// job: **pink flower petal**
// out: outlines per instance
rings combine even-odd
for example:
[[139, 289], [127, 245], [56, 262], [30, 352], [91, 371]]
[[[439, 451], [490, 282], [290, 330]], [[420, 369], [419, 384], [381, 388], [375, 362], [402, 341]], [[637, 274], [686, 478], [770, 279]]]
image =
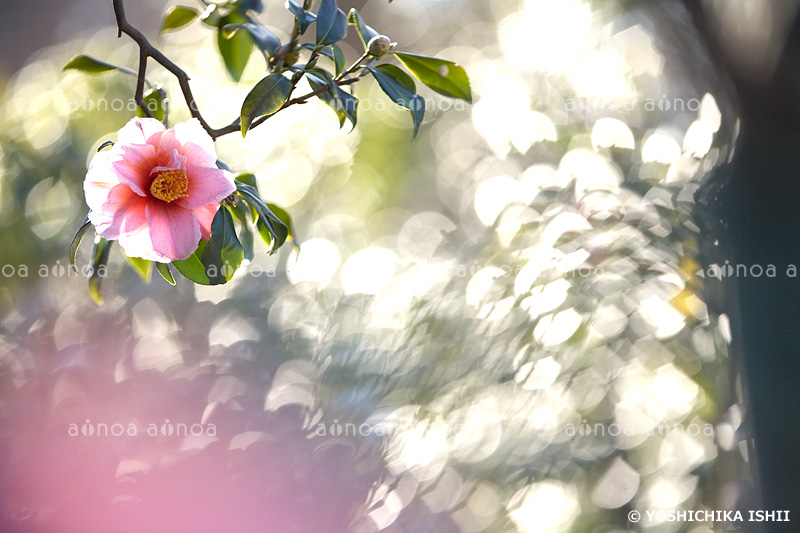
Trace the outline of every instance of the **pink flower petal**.
[[158, 157], [157, 164], [160, 166], [168, 166], [173, 158], [177, 150], [181, 146], [175, 137], [175, 133], [173, 129], [170, 129], [165, 131], [161, 137], [160, 142], [158, 145]]
[[194, 212], [200, 226], [202, 238], [205, 240], [209, 240], [211, 235], [211, 224], [220, 206], [218, 202], [207, 206], [194, 209]]
[[148, 224], [145, 215], [145, 200], [124, 184], [118, 184], [109, 191], [107, 201], [98, 209], [90, 211], [89, 218], [96, 228], [99, 235], [108, 239], [116, 239], [123, 235], [137, 233]]
[[137, 257], [149, 260], [167, 263], [171, 262], [171, 259], [154, 251], [151, 237], [149, 229], [145, 226], [140, 232], [128, 235], [121, 235], [119, 239], [119, 243], [127, 256], [132, 257]]
[[102, 152], [95, 155], [92, 160], [84, 182], [84, 188], [87, 205], [92, 209], [99, 209], [107, 200], [109, 192], [116, 185], [120, 183], [117, 175], [113, 168], [113, 157], [108, 153]]
[[[142, 144], [153, 144], [158, 147], [158, 134], [166, 130], [164, 126], [159, 120], [151, 118], [134, 118], [127, 123], [118, 133], [118, 139], [117, 143], [121, 145]], [[151, 138], [154, 142], [150, 142]]]
[[181, 206], [192, 209], [206, 206], [210, 204], [218, 203], [237, 190], [231, 177], [221, 169], [187, 164], [186, 169], [189, 185], [186, 197], [176, 200]]
[[126, 184], [137, 194], [141, 196], [146, 196], [151, 182], [150, 174], [155, 162], [155, 150], [153, 146], [147, 145], [125, 145], [120, 147], [121, 153], [121, 159], [113, 163], [113, 167], [119, 178], [120, 183]]
[[200, 227], [193, 211], [160, 201], [148, 201], [146, 209], [146, 215], [149, 227], [153, 251], [170, 260], [182, 260], [188, 258], [197, 248], [201, 235]]
[[187, 157], [188, 163], [200, 166], [204, 166], [215, 167], [217, 156], [213, 139], [208, 134], [197, 119], [193, 118], [191, 120], [174, 125], [175, 137], [181, 145], [180, 151]]
[[165, 171], [178, 169], [185, 170], [186, 157], [178, 152], [177, 150], [173, 150], [170, 158], [164, 166], [157, 166], [153, 167], [150, 171], [150, 176], [152, 177], [156, 175], [157, 173]]

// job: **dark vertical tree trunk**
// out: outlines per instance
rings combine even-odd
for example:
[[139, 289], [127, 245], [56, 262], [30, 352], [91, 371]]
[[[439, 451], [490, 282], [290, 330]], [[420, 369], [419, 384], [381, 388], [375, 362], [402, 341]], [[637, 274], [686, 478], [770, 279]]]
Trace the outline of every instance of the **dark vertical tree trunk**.
[[[793, 20], [776, 69], [767, 77], [758, 78], [735, 64], [735, 58], [727, 57], [720, 45], [725, 36], [714, 30], [713, 21], [699, 1], [683, 0], [716, 65], [730, 82], [741, 122], [733, 159], [713, 175], [701, 191], [698, 205], [708, 208], [712, 225], [707, 240], [724, 275], [722, 310], [731, 317], [733, 336], [732, 348], [745, 389], [745, 404], [755, 448], [760, 499], [745, 503], [745, 507], [790, 511], [791, 522], [763, 522], [763, 531], [800, 531], [800, 344], [800, 278], [792, 267], [800, 267], [800, 20]], [[758, 531], [759, 524], [747, 524], [746, 531]]]

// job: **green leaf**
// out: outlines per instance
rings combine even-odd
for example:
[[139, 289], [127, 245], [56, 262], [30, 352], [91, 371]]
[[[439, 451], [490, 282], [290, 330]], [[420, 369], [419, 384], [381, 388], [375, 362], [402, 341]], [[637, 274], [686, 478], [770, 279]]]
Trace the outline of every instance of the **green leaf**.
[[73, 271], [78, 272], [76, 265], [77, 252], [84, 235], [91, 224], [87, 215], [83, 223], [74, 236], [69, 249], [69, 261]]
[[348, 18], [349, 24], [354, 25], [356, 28], [365, 49], [367, 51], [369, 41], [374, 37], [380, 35], [376, 30], [365, 24], [361, 16], [355, 8], [354, 8], [349, 11]]
[[[241, 225], [239, 234], [244, 253], [244, 258], [251, 262], [254, 257], [254, 235], [248, 224], [244, 221]], [[243, 209], [247, 212], [247, 207]]]
[[109, 241], [104, 238], [97, 237], [92, 254], [91, 274], [88, 281], [89, 290], [92, 297], [98, 305], [102, 305], [103, 301], [101, 291], [102, 279], [106, 276], [107, 265], [111, 247], [114, 241]]
[[237, 12], [231, 12], [220, 20], [220, 24], [218, 28], [217, 39], [218, 47], [228, 72], [235, 81], [239, 82], [249, 59], [253, 45], [252, 41], [246, 33], [238, 32], [227, 39], [223, 28], [229, 24], [242, 24], [247, 22], [247, 18]]
[[241, 29], [247, 30], [253, 42], [259, 49], [270, 57], [274, 56], [281, 43], [279, 38], [264, 26], [248, 22], [243, 24], [229, 24], [224, 26], [223, 30], [228, 38]]
[[237, 190], [244, 201], [246, 201], [258, 214], [258, 218], [256, 221], [257, 228], [261, 237], [269, 247], [269, 253], [272, 254], [284, 243], [288, 236], [289, 229], [271, 210], [261, 198], [256, 188], [241, 182], [237, 182]]
[[235, 177], [235, 180], [250, 186], [257, 189], [257, 179], [255, 175], [251, 173], [244, 173], [246, 174], [241, 174]]
[[175, 260], [172, 264], [178, 271], [182, 275], [186, 278], [195, 283], [203, 285], [211, 285], [205, 267], [200, 259], [207, 244], [206, 240], [200, 240], [197, 250], [185, 260]]
[[260, 216], [256, 223], [257, 230], [263, 242], [267, 245], [270, 256], [278, 247], [274, 245], [276, 241], [268, 223]]
[[[357, 111], [358, 99], [345, 91], [335, 84], [330, 74], [321, 69], [312, 69], [312, 72], [306, 73], [306, 77], [311, 88], [315, 91], [327, 86], [330, 89], [317, 95], [319, 98], [333, 109], [339, 119], [340, 127], [342, 127], [346, 119], [350, 120], [354, 128], [357, 121]], [[318, 70], [328, 75], [318, 75]]]
[[131, 257], [125, 256], [133, 268], [143, 281], [147, 284], [151, 283], [152, 275], [152, 261], [136, 257]]
[[249, 210], [243, 201], [238, 201], [235, 205], [229, 206], [230, 212], [234, 220], [239, 223], [245, 225], [248, 223], [247, 219], [247, 215]]
[[304, 34], [309, 25], [317, 19], [316, 15], [303, 9], [304, 8], [291, 0], [287, 0], [286, 5], [287, 9], [294, 15], [298, 22], [300, 27], [300, 34]]
[[[347, 117], [344, 112], [343, 108], [339, 105], [339, 101], [335, 98], [330, 89], [317, 95], [317, 97], [328, 105], [336, 114], [339, 120], [340, 128], [342, 127]], [[329, 84], [323, 80], [307, 72], [306, 77], [310, 87], [314, 91], [320, 90], [324, 87], [329, 87]]]
[[[149, 90], [143, 94], [143, 98], [145, 103], [152, 113], [154, 118], [164, 123], [165, 111], [166, 93], [162, 88], [158, 87]], [[139, 108], [137, 108], [137, 116], [142, 117], [146, 116], [144, 112]]]
[[[344, 68], [345, 58], [344, 53], [338, 45], [334, 43], [328, 47], [320, 48], [319, 53], [331, 59], [334, 63], [337, 76]], [[312, 51], [316, 49], [316, 46], [312, 43], [304, 43], [298, 46], [300, 48]]]
[[156, 269], [163, 279], [173, 286], [177, 284], [176, 283], [167, 263], [156, 262]]
[[163, 33], [176, 30], [190, 23], [200, 15], [199, 11], [190, 7], [176, 5], [171, 7], [167, 10], [159, 33]]
[[240, 265], [243, 259], [243, 247], [236, 234], [232, 216], [226, 207], [220, 206], [212, 222], [211, 231], [211, 236], [201, 255], [201, 260], [206, 269], [207, 276], [212, 285], [223, 284], [230, 280]]
[[345, 66], [345, 57], [344, 53], [338, 45], [334, 43], [331, 46], [333, 54], [333, 58], [335, 67], [335, 73], [338, 77], [343, 71]]
[[322, 0], [317, 14], [316, 35], [316, 42], [317, 46], [328, 45], [339, 41], [346, 36], [348, 27], [347, 17], [343, 11], [339, 9], [335, 0]]
[[239, 225], [239, 236], [244, 252], [244, 258], [248, 260], [252, 260], [254, 256], [254, 237], [247, 218], [249, 213], [255, 218], [257, 216], [249, 205], [240, 200], [229, 208], [234, 219]]
[[274, 73], [266, 76], [256, 84], [244, 100], [241, 110], [241, 130], [244, 137], [254, 119], [263, 115], [270, 115], [278, 111], [284, 104], [292, 88], [291, 82], [281, 74]]
[[74, 57], [66, 63], [62, 70], [76, 70], [91, 74], [100, 74], [113, 71], [119, 71], [133, 76], [137, 76], [136, 72], [130, 69], [108, 63], [87, 55], [82, 54]]
[[251, 261], [254, 256], [254, 240], [253, 233], [247, 220], [247, 216], [251, 211], [250, 206], [243, 201], [239, 201], [233, 206], [229, 207], [232, 217], [239, 225], [239, 237], [243, 250], [245, 259]]
[[395, 65], [389, 64], [382, 64], [375, 67], [376, 68], [382, 70], [391, 76], [410, 92], [416, 93], [416, 85], [412, 77]]
[[281, 207], [271, 203], [266, 204], [284, 224], [288, 229], [288, 239], [292, 240], [295, 249], [299, 251], [300, 247], [300, 244], [296, 237], [296, 234], [291, 217], [287, 211]]
[[378, 82], [382, 90], [396, 103], [410, 110], [414, 125], [414, 130], [412, 139], [416, 137], [419, 126], [424, 116], [425, 108], [425, 103], [424, 99], [410, 91], [398, 80], [384, 70], [380, 70], [372, 67], [366, 67], [373, 76]]
[[107, 140], [106, 140], [97, 148], [97, 152], [99, 152], [106, 148], [110, 146], [113, 147], [115, 143], [113, 141]]
[[[255, 175], [251, 173], [244, 173], [246, 174], [241, 174], [235, 177], [235, 180], [249, 186], [253, 188], [257, 194], [260, 194], [258, 190], [257, 179]], [[249, 209], [252, 219], [254, 225], [259, 217], [258, 211], [251, 205], [243, 201], [238, 203], [237, 202], [237, 206], [242, 205], [246, 205]]]
[[398, 59], [424, 84], [438, 93], [450, 97], [462, 99], [472, 104], [471, 88], [466, 71], [454, 62], [426, 56], [399, 52], [394, 52]]

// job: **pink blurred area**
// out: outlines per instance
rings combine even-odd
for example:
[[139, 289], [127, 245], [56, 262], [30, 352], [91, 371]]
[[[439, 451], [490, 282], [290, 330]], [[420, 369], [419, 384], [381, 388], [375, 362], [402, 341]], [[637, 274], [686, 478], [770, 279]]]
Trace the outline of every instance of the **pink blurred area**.
[[184, 361], [163, 369], [133, 370], [131, 358], [143, 356], [143, 350], [159, 350], [157, 343], [144, 344], [111, 318], [106, 322], [85, 327], [86, 344], [58, 351], [47, 341], [49, 325], [40, 326], [41, 339], [30, 340], [25, 369], [0, 376], [4, 424], [0, 433], [0, 453], [5, 457], [0, 468], [0, 532], [216, 532], [220, 531], [331, 532], [347, 531], [375, 478], [379, 443], [316, 436], [300, 406], [286, 405], [273, 412], [263, 410], [271, 372], [260, 363], [248, 369], [201, 366], [187, 354]]

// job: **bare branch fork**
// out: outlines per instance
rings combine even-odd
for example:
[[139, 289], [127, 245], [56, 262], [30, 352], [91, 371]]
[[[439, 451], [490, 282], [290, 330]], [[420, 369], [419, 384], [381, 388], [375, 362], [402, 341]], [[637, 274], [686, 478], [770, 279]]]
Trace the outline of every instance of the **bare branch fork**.
[[[200, 112], [189, 83], [190, 77], [180, 68], [149, 42], [142, 32], [128, 22], [125, 15], [123, 0], [113, 0], [113, 5], [118, 31], [118, 38], [124, 33], [137, 43], [140, 53], [136, 87], [134, 97], [136, 103], [148, 117], [153, 118], [152, 112], [144, 100], [144, 94], [145, 78], [148, 58], [152, 58], [170, 72], [177, 79], [186, 103], [192, 117], [196, 118], [212, 138], [216, 139], [227, 134], [240, 131], [240, 121], [238, 117], [226, 126], [216, 129], [210, 126]], [[281, 109], [296, 104], [302, 103], [313, 97], [325, 92], [331, 88], [327, 85], [316, 90], [301, 96], [288, 100]], [[357, 77], [348, 79], [336, 79], [335, 83], [340, 86], [352, 84], [361, 79]], [[259, 118], [251, 125], [250, 129], [257, 127], [272, 115], [268, 115]]]

